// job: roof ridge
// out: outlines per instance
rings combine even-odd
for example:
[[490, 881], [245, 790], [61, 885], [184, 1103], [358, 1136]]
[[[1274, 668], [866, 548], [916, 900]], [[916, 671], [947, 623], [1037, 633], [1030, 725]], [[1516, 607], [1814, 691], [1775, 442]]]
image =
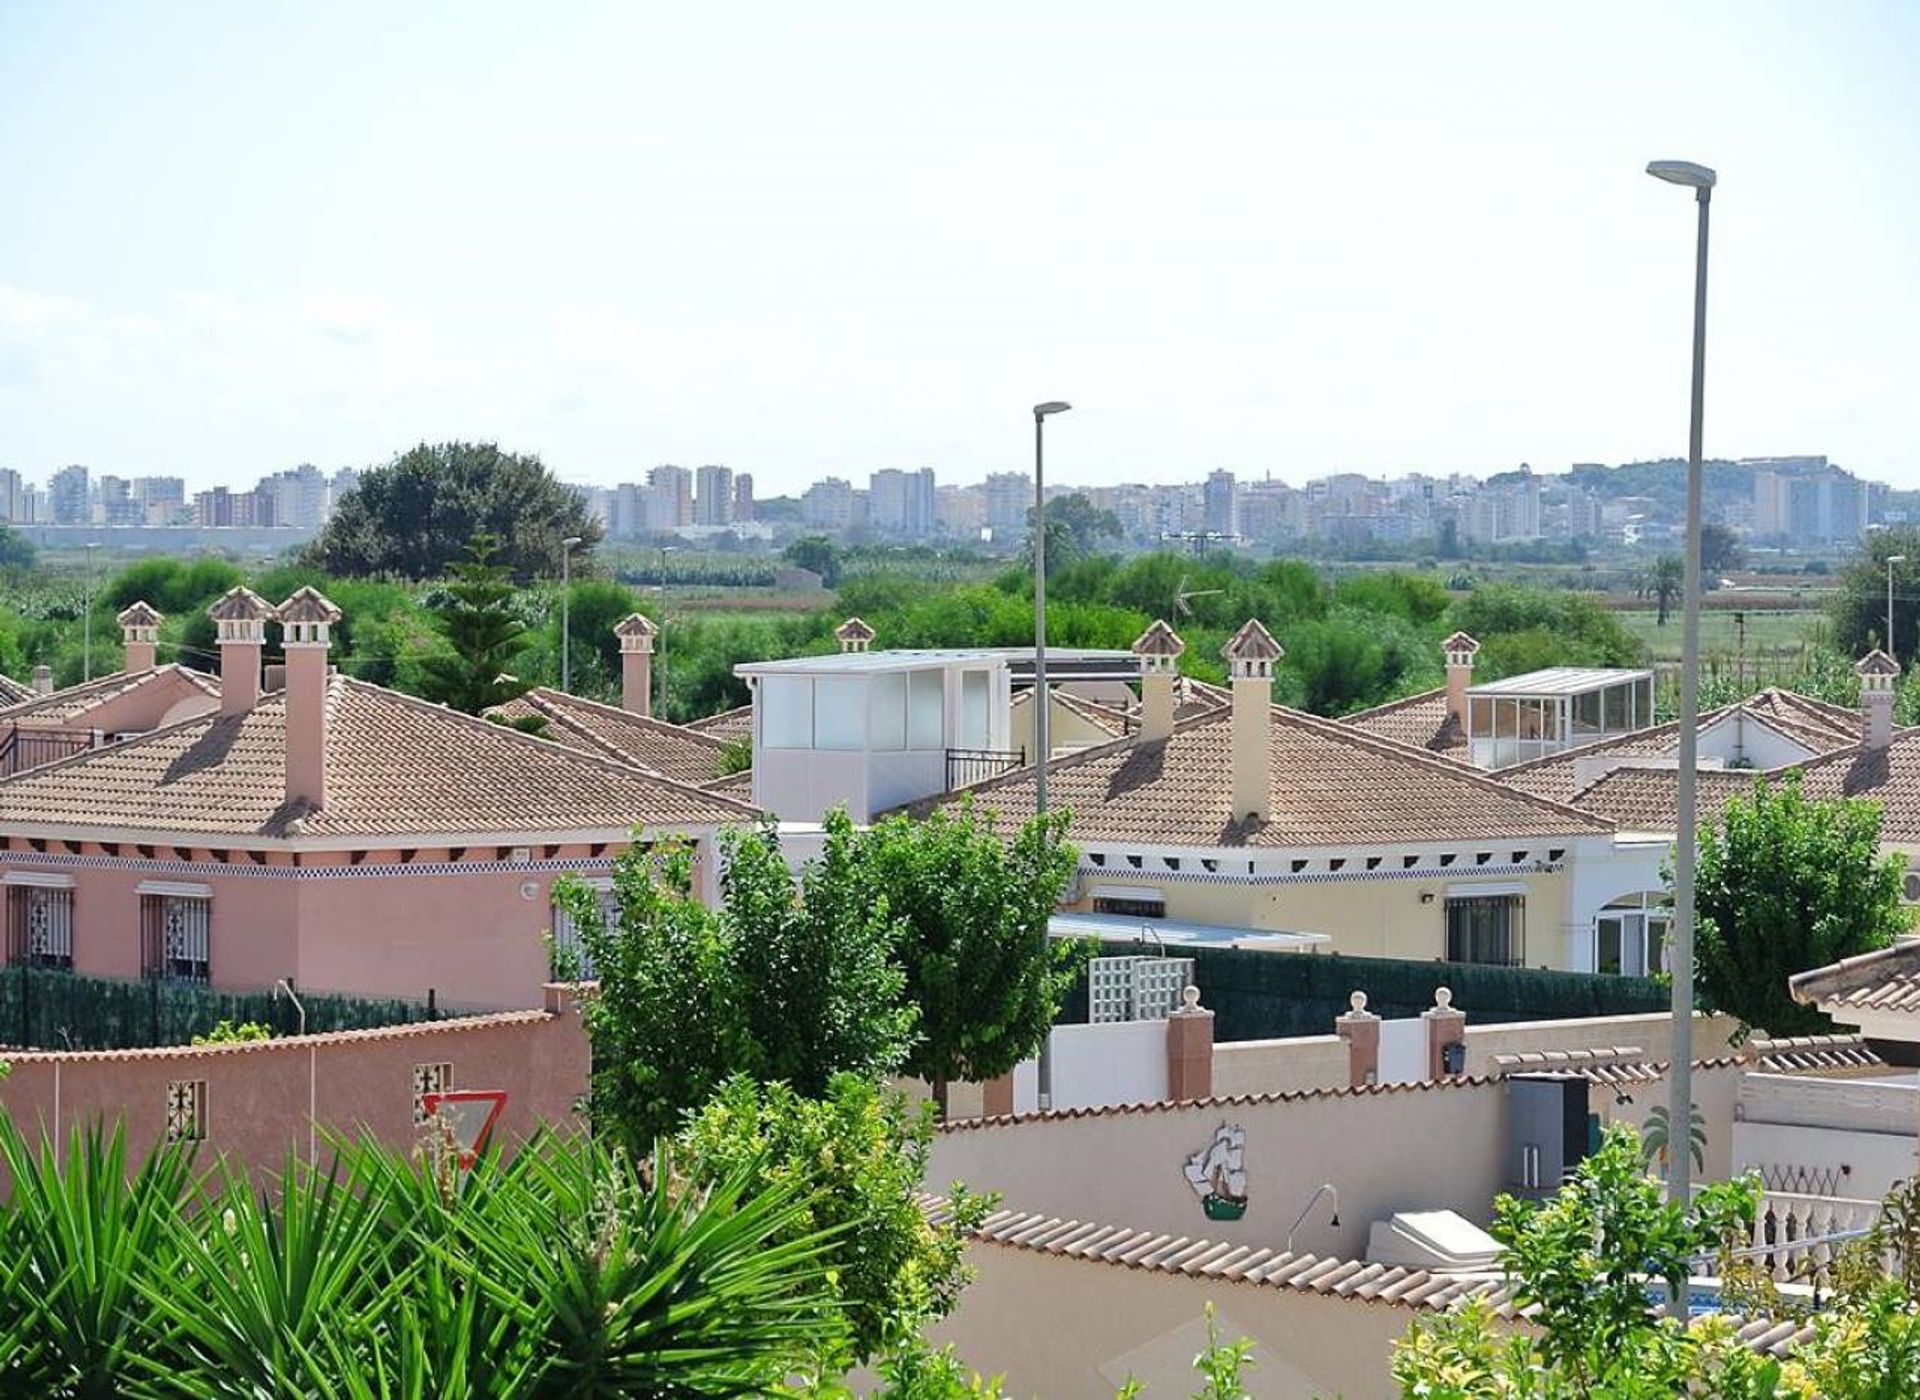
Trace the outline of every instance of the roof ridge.
[[529, 700], [538, 707], [560, 712], [571, 706], [578, 706], [665, 737], [685, 738], [696, 744], [712, 748], [717, 753], [725, 750], [727, 742], [677, 724], [639, 713], [608, 703], [541, 686], [537, 686], [517, 698]]
[[1349, 712], [1336, 718], [1343, 724], [1394, 712], [1417, 703], [1446, 697], [1446, 686], [1440, 686], [1401, 697], [1359, 710]]

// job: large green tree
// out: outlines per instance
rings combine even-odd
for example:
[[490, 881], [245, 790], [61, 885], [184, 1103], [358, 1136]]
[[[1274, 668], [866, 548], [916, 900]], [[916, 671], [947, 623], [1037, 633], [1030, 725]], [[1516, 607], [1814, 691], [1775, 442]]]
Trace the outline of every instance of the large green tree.
[[424, 692], [427, 698], [477, 716], [532, 689], [532, 681], [515, 675], [512, 668], [531, 643], [530, 629], [512, 606], [516, 592], [505, 567], [497, 562], [493, 539], [482, 534], [470, 541], [467, 558], [450, 565], [451, 578], [430, 605], [435, 627], [450, 649], [425, 661]]
[[989, 814], [965, 804], [914, 821], [898, 815], [874, 825], [864, 837], [861, 860], [877, 895], [906, 924], [894, 955], [905, 971], [905, 1000], [917, 1011], [919, 1037], [906, 1061], [907, 1071], [929, 1082], [944, 1112], [947, 1085], [954, 1080], [986, 1081], [1004, 1074], [1038, 1051], [1086, 957], [1084, 947], [1048, 937], [1047, 923], [1075, 870], [1077, 854], [1063, 839], [1068, 819], [1063, 811], [1029, 822], [1005, 842]]
[[1831, 1030], [1827, 1016], [1792, 999], [1786, 984], [1791, 975], [1889, 945], [1911, 926], [1901, 903], [1903, 857], [1880, 852], [1881, 809], [1877, 803], [1860, 799], [1811, 799], [1804, 794], [1797, 774], [1778, 785], [1759, 779], [1751, 795], [1730, 800], [1722, 817], [1701, 827], [1696, 891], [1698, 971], [1702, 993], [1714, 1006], [1778, 1036]]
[[558, 480], [535, 455], [506, 452], [493, 443], [423, 443], [362, 475], [357, 489], [340, 501], [329, 523], [308, 550], [308, 560], [336, 576], [391, 574], [419, 579], [437, 576], [459, 557], [472, 537], [485, 533], [499, 541], [502, 561], [514, 576], [528, 578], [557, 573], [563, 539], [577, 536], [592, 545], [603, 533], [578, 494]]
[[1878, 530], [1865, 537], [1839, 573], [1830, 609], [1834, 622], [1834, 642], [1844, 655], [1855, 659], [1874, 646], [1886, 647], [1888, 559], [1903, 555], [1905, 561], [1891, 566], [1894, 584], [1893, 652], [1904, 660], [1911, 660], [1920, 646], [1920, 525], [1900, 525]]

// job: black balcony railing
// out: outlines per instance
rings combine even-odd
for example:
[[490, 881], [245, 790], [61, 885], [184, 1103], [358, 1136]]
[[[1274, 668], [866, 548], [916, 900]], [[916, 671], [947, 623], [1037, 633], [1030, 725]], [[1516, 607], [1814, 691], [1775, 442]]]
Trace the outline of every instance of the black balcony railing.
[[1024, 751], [1008, 751], [977, 749], [948, 749], [946, 754], [947, 786], [949, 790], [990, 779], [1022, 765], [1025, 761]]
[[0, 736], [0, 776], [7, 776], [63, 759], [97, 746], [99, 737], [88, 731], [45, 731], [23, 730], [16, 726]]

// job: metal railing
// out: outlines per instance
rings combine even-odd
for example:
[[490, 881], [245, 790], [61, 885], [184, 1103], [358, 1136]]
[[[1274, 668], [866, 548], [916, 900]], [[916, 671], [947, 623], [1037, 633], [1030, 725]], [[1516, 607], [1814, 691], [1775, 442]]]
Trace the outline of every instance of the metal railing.
[[0, 737], [0, 776], [8, 776], [47, 764], [96, 747], [100, 741], [99, 736], [90, 731], [52, 731], [24, 730], [15, 725]]
[[998, 776], [1022, 765], [1025, 761], [1024, 750], [1012, 751], [952, 748], [946, 751], [946, 785], [949, 790], [979, 782]]

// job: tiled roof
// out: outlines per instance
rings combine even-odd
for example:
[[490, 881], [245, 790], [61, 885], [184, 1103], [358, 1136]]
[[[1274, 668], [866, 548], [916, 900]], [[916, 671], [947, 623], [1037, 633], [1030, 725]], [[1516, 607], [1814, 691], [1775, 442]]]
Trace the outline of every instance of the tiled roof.
[[208, 616], [216, 621], [263, 621], [272, 619], [276, 613], [274, 607], [258, 594], [243, 586], [236, 586], [208, 607]]
[[622, 638], [650, 638], [657, 635], [659, 628], [643, 614], [635, 612], [628, 615], [614, 626], [615, 635]]
[[[1129, 732], [1130, 724], [1127, 712], [1083, 697], [1066, 690], [1050, 686], [1049, 695], [1053, 706], [1058, 709], [1068, 711], [1111, 736], [1117, 738]], [[1010, 714], [1023, 717], [1025, 708], [1032, 703], [1033, 687], [1027, 687], [1015, 692], [1010, 703]]]
[[368, 837], [600, 831], [636, 826], [689, 826], [752, 820], [759, 814], [750, 807], [563, 744], [554, 743], [337, 674], [328, 681], [327, 806], [312, 812], [285, 801], [286, 693], [271, 694], [243, 715], [208, 715], [0, 781], [0, 826], [107, 828], [160, 834], [216, 834], [234, 837]]
[[162, 625], [164, 616], [144, 601], [135, 601], [116, 615], [116, 623], [123, 627], [156, 627]]
[[751, 738], [753, 707], [748, 704], [690, 721], [683, 727], [725, 741]]
[[1464, 765], [1468, 763], [1467, 732], [1448, 711], [1445, 689], [1435, 689], [1343, 716], [1339, 722], [1397, 743], [1422, 749]]
[[1157, 619], [1132, 643], [1132, 651], [1142, 655], [1178, 657], [1186, 650], [1185, 643], [1164, 620]]
[[34, 697], [36, 693], [31, 686], [19, 682], [0, 673], [0, 709], [11, 706]]
[[1499, 1054], [1492, 1057], [1493, 1068], [1502, 1076], [1526, 1073], [1574, 1073], [1593, 1081], [1609, 1085], [1653, 1081], [1663, 1077], [1664, 1067], [1650, 1063], [1641, 1047], [1612, 1047], [1608, 1048]]
[[220, 692], [218, 678], [173, 663], [144, 670], [114, 673], [43, 695], [29, 694], [26, 699], [0, 709], [0, 722], [63, 723], [94, 708], [146, 687], [164, 685], [196, 690], [216, 698]]
[[698, 785], [705, 791], [722, 795], [744, 803], [752, 802], [753, 786], [753, 776], [751, 770], [745, 770]]
[[617, 707], [542, 687], [496, 708], [495, 713], [510, 719], [538, 716], [548, 721], [545, 737], [580, 746], [689, 785], [703, 786], [716, 778], [728, 741], [631, 712]]
[[[1185, 1278], [1312, 1293], [1356, 1302], [1433, 1312], [1446, 1311], [1477, 1297], [1499, 1318], [1511, 1320], [1527, 1316], [1502, 1275], [1447, 1273], [1220, 1241], [1003, 1209], [987, 1216], [970, 1236], [975, 1243], [1042, 1254], [1093, 1264]], [[1743, 1345], [1766, 1354], [1783, 1355], [1814, 1335], [1810, 1321], [1738, 1321], [1736, 1336]], [[950, 1218], [946, 1203], [930, 1198], [923, 1201], [930, 1217], [940, 1223]]]
[[[1610, 820], [1623, 830], [1659, 833], [1672, 832], [1677, 824], [1677, 769], [1624, 766], [1614, 769], [1572, 797], [1575, 806]], [[1752, 770], [1698, 770], [1697, 811], [1702, 820], [1719, 816], [1730, 799], [1750, 793], [1758, 775]]]
[[1759, 1068], [1771, 1073], [1811, 1073], [1883, 1068], [1886, 1062], [1859, 1035], [1823, 1035], [1750, 1040], [1744, 1049]]
[[1186, 676], [1177, 676], [1175, 682], [1175, 719], [1183, 719], [1230, 707], [1232, 693], [1226, 688]]
[[1920, 1010], [1920, 942], [1908, 941], [1789, 977], [1789, 990], [1795, 999], [1838, 1015], [1850, 1010], [1910, 1013]]
[[284, 623], [334, 624], [340, 621], [343, 615], [341, 609], [311, 585], [304, 585], [293, 594], [275, 610], [278, 620]]
[[871, 641], [877, 635], [874, 628], [857, 617], [850, 617], [834, 629], [833, 635], [838, 639], [844, 641]]
[[1883, 650], [1875, 648], [1857, 662], [1854, 668], [1857, 674], [1864, 676], [1898, 676], [1902, 673], [1899, 664]]
[[1247, 660], [1256, 661], [1281, 659], [1284, 654], [1282, 647], [1266, 628], [1256, 619], [1248, 619], [1221, 648], [1221, 655], [1230, 660]]
[[[1270, 819], [1259, 824], [1233, 818], [1232, 713], [1218, 711], [1177, 723], [1171, 738], [1161, 741], [1118, 740], [1053, 760], [1048, 771], [1051, 802], [1073, 810], [1072, 831], [1076, 839], [1202, 846], [1287, 847], [1371, 843], [1482, 840], [1495, 844], [1516, 838], [1605, 832], [1608, 824], [1579, 811], [1516, 792], [1490, 778], [1319, 717], [1275, 706], [1272, 713]], [[1033, 815], [1033, 776], [1029, 766], [920, 805], [916, 810], [967, 799], [1016, 823]]]
[[1477, 640], [1462, 630], [1459, 630], [1447, 637], [1441, 644], [1443, 652], [1450, 653], [1465, 652], [1469, 654], [1477, 653], [1481, 645]]
[[9, 1050], [8, 1062], [29, 1065], [35, 1062], [78, 1063], [171, 1060], [183, 1061], [239, 1055], [258, 1058], [319, 1046], [421, 1038], [495, 1027], [542, 1024], [556, 1019], [556, 1013], [541, 1009], [524, 1009], [301, 1035], [276, 1035], [267, 1040], [231, 1041], [212, 1044], [152, 1046], [110, 1050], [60, 1051]]

